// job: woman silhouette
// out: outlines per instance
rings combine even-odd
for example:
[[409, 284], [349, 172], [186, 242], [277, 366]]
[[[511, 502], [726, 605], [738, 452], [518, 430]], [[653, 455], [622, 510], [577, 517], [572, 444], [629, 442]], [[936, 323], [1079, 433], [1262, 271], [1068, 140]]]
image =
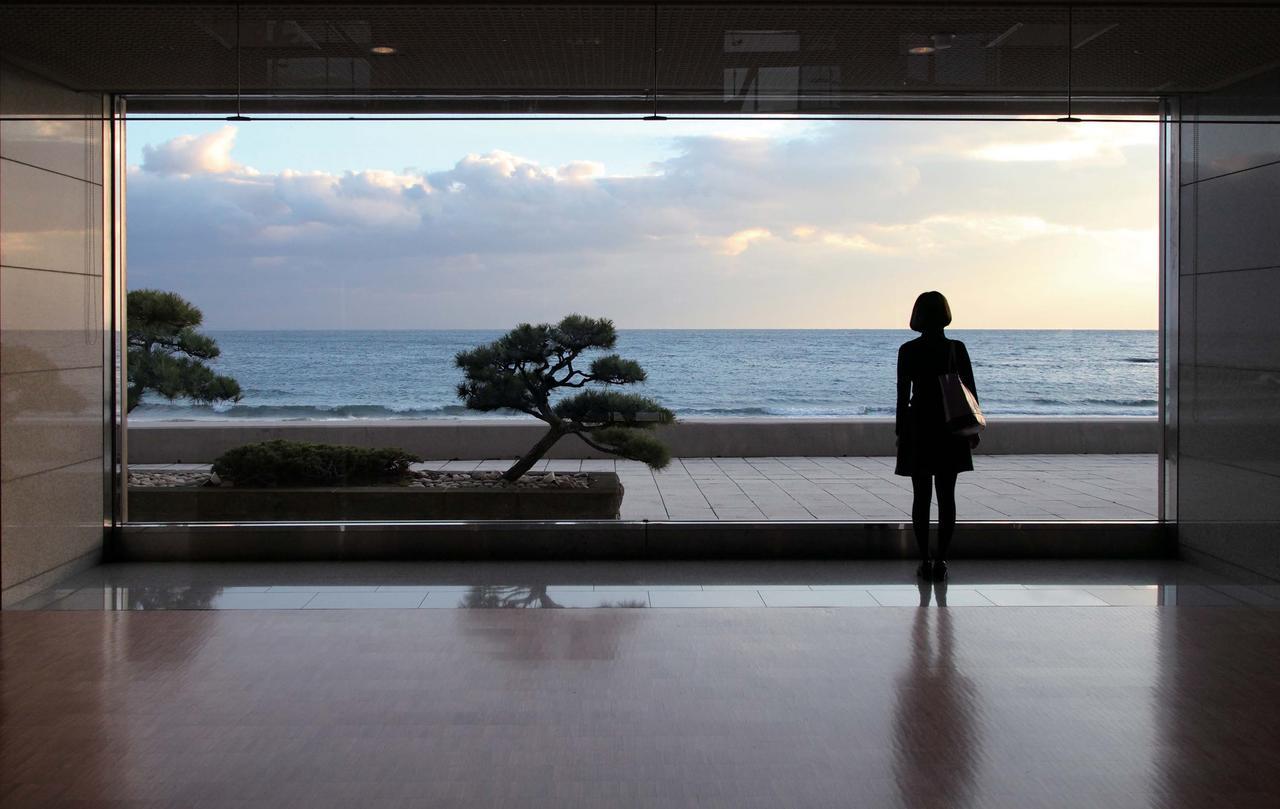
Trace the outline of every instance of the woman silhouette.
[[[929, 291], [916, 298], [909, 325], [921, 336], [903, 344], [898, 353], [896, 427], [898, 449], [895, 474], [912, 477], [913, 490], [912, 525], [921, 560], [917, 575], [924, 579], [943, 580], [947, 574], [947, 556], [956, 521], [955, 487], [958, 473], [973, 470], [971, 449], [978, 445], [978, 436], [955, 436], [947, 429], [939, 376], [951, 372], [958, 373], [976, 398], [977, 393], [970, 360], [964, 343], [946, 338], [943, 330], [952, 320], [949, 304], [941, 292]], [[939, 507], [938, 554], [931, 560], [929, 552], [929, 526], [931, 491], [935, 486]]]

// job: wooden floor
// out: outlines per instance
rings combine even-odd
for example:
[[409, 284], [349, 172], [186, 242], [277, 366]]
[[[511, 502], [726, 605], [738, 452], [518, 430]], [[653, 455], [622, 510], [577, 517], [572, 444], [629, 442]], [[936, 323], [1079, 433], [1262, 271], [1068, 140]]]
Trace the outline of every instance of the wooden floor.
[[1101, 609], [1063, 607], [957, 610], [918, 609], [202, 611], [180, 612], [0, 612], [0, 804], [7, 809], [70, 807], [307, 807], [726, 807], [972, 807], [976, 809], [1280, 807], [1280, 611], [1243, 607], [1141, 607]]

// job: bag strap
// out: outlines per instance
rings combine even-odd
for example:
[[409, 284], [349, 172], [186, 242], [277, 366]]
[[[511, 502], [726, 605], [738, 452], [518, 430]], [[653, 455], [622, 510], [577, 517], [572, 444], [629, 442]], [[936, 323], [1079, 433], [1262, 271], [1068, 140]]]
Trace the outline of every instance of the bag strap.
[[956, 341], [948, 339], [948, 353], [947, 374], [958, 374], [955, 349]]

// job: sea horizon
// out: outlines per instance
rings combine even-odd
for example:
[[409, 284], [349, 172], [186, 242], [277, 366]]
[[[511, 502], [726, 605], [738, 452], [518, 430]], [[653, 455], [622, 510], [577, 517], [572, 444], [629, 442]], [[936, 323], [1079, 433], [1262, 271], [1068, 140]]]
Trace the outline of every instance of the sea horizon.
[[[204, 406], [149, 397], [129, 418], [138, 421], [206, 420], [301, 421], [522, 418], [522, 414], [484, 413], [466, 409], [455, 395], [462, 374], [454, 365], [455, 354], [503, 335], [503, 329], [207, 329], [223, 353], [210, 365], [240, 382], [244, 394], [240, 403]], [[751, 329], [618, 329], [617, 353], [640, 362], [648, 374], [648, 382], [629, 388], [655, 398], [684, 418], [830, 418], [891, 417], [895, 411], [897, 347], [915, 334], [906, 329]], [[951, 335], [966, 342], [974, 364], [979, 398], [990, 416], [1063, 417], [1156, 416], [1158, 335], [1155, 330], [1039, 329], [953, 329]]]

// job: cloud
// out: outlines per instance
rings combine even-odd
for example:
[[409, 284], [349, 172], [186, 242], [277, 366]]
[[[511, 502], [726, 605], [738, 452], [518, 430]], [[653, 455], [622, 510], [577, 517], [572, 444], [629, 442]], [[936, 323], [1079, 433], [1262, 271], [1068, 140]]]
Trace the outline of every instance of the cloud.
[[734, 256], [739, 255], [747, 250], [752, 243], [765, 239], [772, 238], [772, 234], [768, 229], [758, 227], [741, 230], [719, 241], [718, 249], [723, 255]]
[[1126, 162], [1125, 150], [1134, 147], [1150, 150], [1156, 148], [1158, 135], [1154, 125], [1146, 119], [1065, 125], [1054, 122], [1032, 121], [1014, 125], [996, 138], [971, 134], [931, 145], [934, 149], [956, 151], [976, 160], [995, 162], [1030, 163], [1059, 163], [1076, 165], [1101, 165], [1120, 166]]
[[143, 146], [143, 171], [164, 175], [226, 174], [244, 172], [246, 168], [232, 159], [231, 154], [237, 134], [237, 127], [228, 125], [215, 132], [199, 135], [182, 135], [156, 146], [149, 145]]
[[571, 162], [559, 168], [557, 172], [557, 177], [564, 180], [575, 181], [583, 181], [592, 179], [602, 176], [606, 170], [603, 164], [595, 161], [579, 160]]
[[842, 250], [888, 254], [897, 251], [891, 246], [878, 243], [862, 233], [844, 233], [821, 229], [806, 225], [798, 225], [790, 229], [789, 234], [792, 239], [804, 243], [819, 244]]
[[[582, 311], [615, 317], [622, 326], [880, 326], [897, 323], [895, 303], [925, 288], [974, 291], [972, 309], [1003, 324], [1064, 325], [1063, 316], [1101, 327], [1087, 306], [1065, 316], [1054, 297], [1025, 291], [1005, 301], [996, 284], [1050, 270], [1095, 279], [1134, 279], [1124, 300], [1107, 300], [1111, 325], [1125, 299], [1138, 308], [1155, 295], [1155, 252], [1133, 247], [1156, 242], [1156, 148], [1126, 129], [1080, 136], [1091, 124], [1049, 132], [1043, 124], [874, 125], [863, 123], [807, 128], [804, 138], [679, 135], [675, 154], [642, 176], [611, 176], [606, 165], [582, 159], [554, 167], [506, 150], [464, 155], [440, 171], [255, 172], [234, 161], [235, 128], [145, 146], [143, 169], [130, 177], [130, 284], [173, 288], [199, 302], [214, 328], [409, 328], [488, 327]], [[1096, 145], [1046, 161], [995, 159], [1014, 147], [1032, 150], [1080, 142]]]

